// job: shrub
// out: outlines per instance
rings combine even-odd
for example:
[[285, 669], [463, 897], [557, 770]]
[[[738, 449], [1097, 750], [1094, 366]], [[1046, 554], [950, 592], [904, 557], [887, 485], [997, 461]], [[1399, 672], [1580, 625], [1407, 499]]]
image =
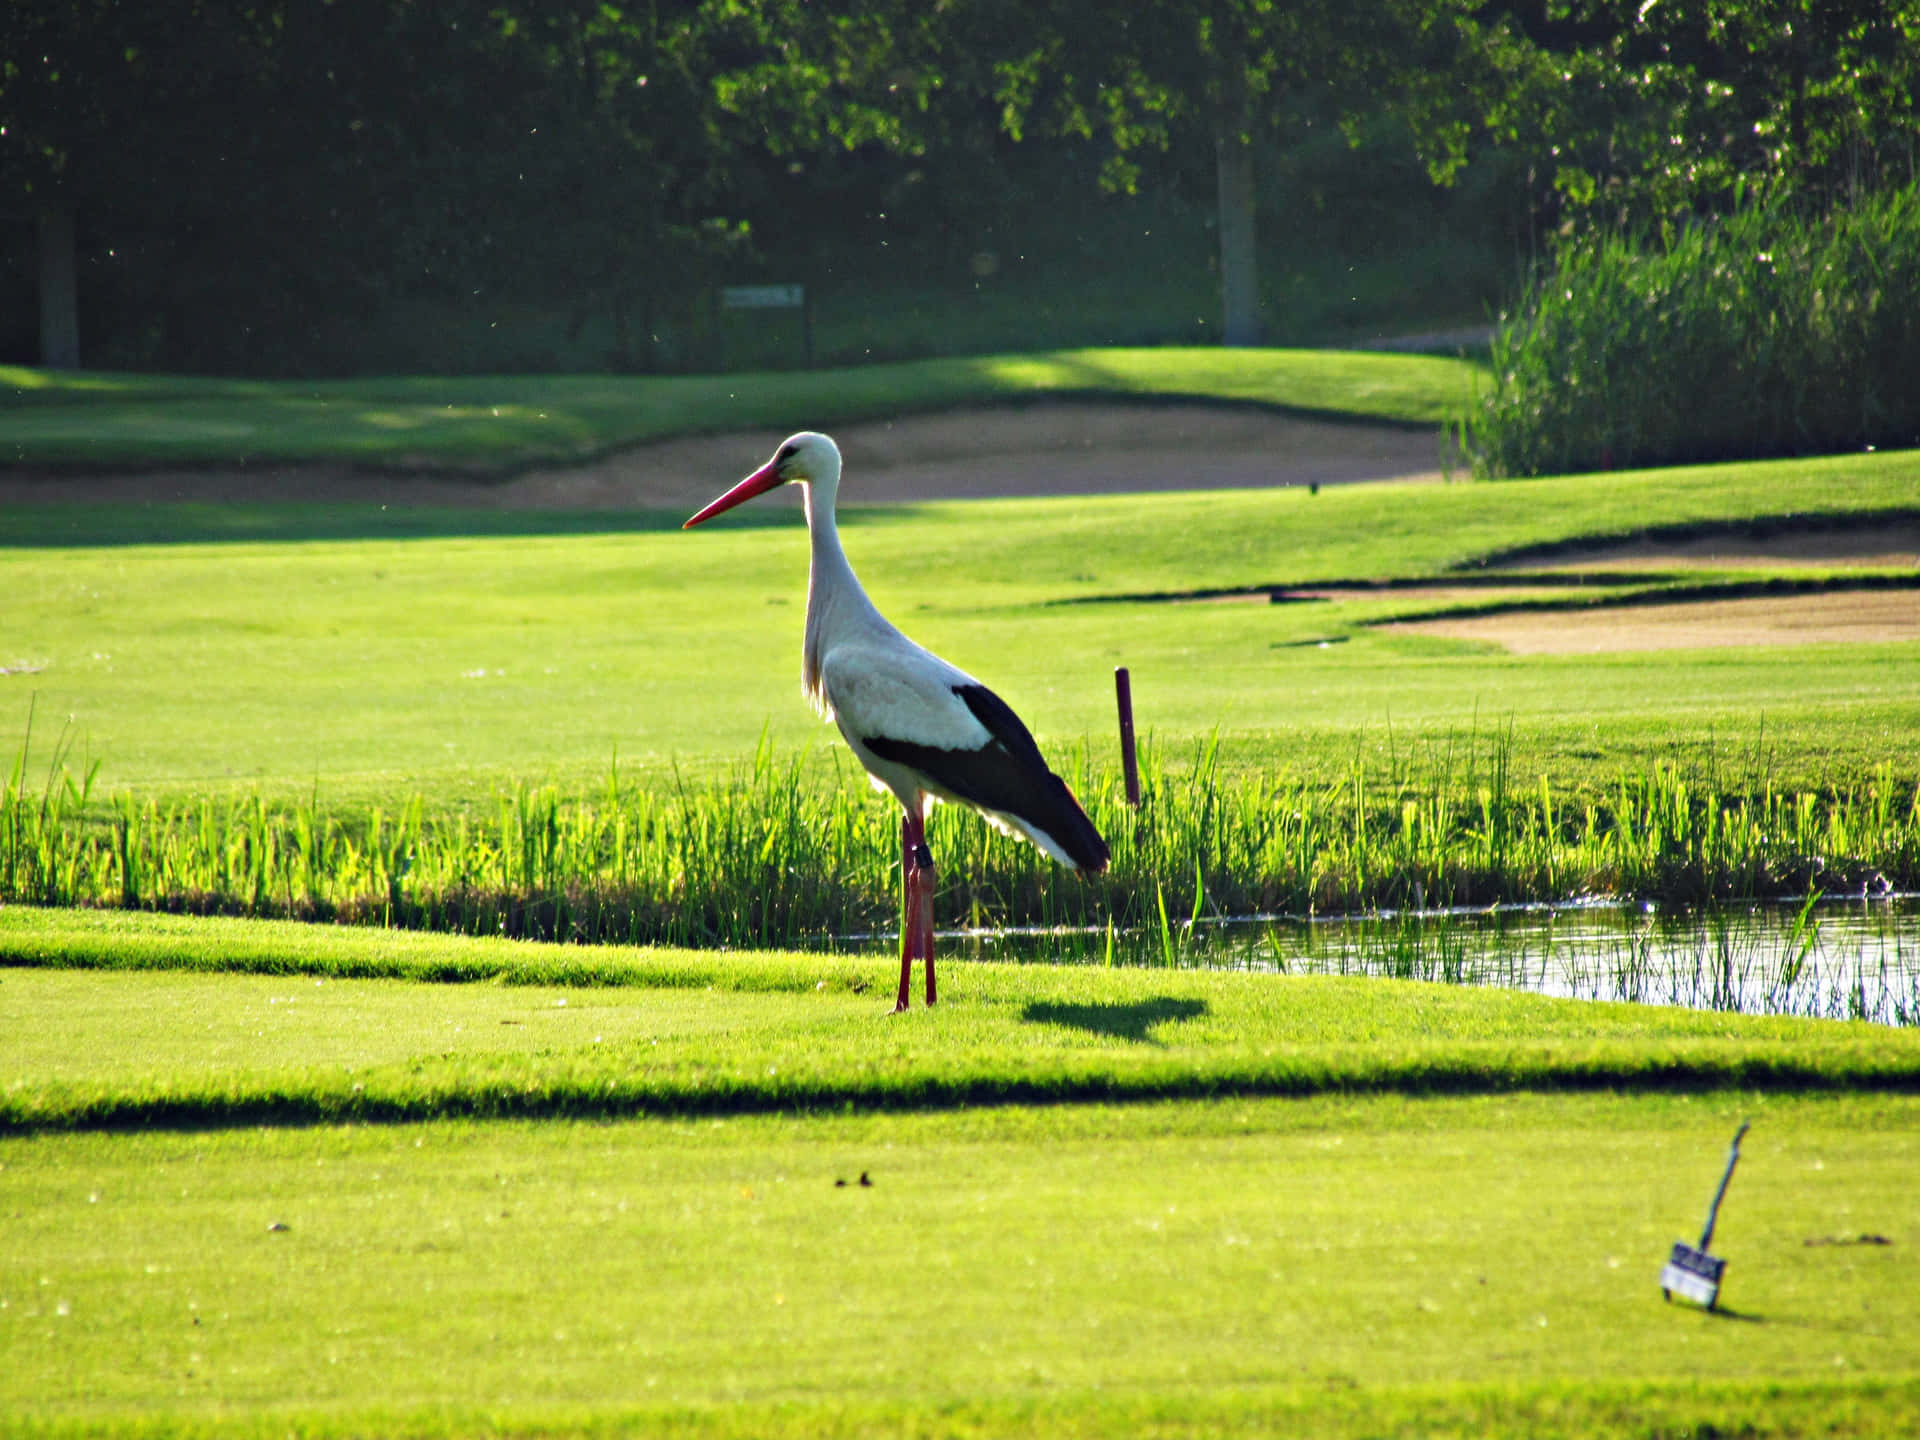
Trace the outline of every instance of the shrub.
[[1780, 201], [1689, 226], [1662, 244], [1614, 236], [1574, 242], [1497, 329], [1492, 346], [1492, 390], [1476, 400], [1462, 427], [1476, 475], [1501, 477], [1906, 446], [1920, 438], [1920, 190], [1909, 186], [1812, 220]]

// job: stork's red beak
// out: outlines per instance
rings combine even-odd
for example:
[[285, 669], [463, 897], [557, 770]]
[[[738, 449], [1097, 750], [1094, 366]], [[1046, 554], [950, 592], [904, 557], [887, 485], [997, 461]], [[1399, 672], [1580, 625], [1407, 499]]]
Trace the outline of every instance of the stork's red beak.
[[776, 459], [747, 477], [685, 522], [682, 529], [690, 528], [777, 487], [782, 481], [777, 469], [780, 462]]

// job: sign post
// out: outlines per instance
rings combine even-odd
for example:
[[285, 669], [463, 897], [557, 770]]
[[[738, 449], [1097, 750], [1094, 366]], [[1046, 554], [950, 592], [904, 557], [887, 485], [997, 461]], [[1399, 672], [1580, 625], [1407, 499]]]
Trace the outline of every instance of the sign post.
[[773, 284], [723, 287], [721, 291], [721, 307], [726, 310], [797, 309], [801, 311], [803, 362], [810, 369], [813, 361], [812, 309], [806, 287], [801, 284]]
[[1674, 1292], [1710, 1310], [1715, 1308], [1726, 1260], [1708, 1254], [1720, 1206], [1739, 1157], [1739, 1145], [1751, 1122], [1743, 1122], [1733, 1140], [1726, 1167], [1710, 1207], [1698, 1247], [1677, 1241], [1659, 1279], [1663, 1296], [1670, 1301]]

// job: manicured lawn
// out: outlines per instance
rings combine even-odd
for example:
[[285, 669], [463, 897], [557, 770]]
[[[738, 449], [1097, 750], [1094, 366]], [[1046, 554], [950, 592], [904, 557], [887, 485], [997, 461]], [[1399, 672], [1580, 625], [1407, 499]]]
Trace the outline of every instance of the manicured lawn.
[[[1553, 1000], [1468, 987], [1265, 974], [946, 963], [940, 1008], [887, 1019], [894, 964], [789, 953], [620, 949], [9, 905], [0, 919], [0, 1434], [228, 1435], [1910, 1435], [1920, 1430], [1920, 1289], [1911, 1183], [1920, 1161], [1920, 1031]], [[0, 761], [21, 755], [32, 807], [58, 742], [72, 767], [167, 806], [248, 793], [354, 811], [491, 812], [520, 780], [603, 795], [611, 782], [659, 791], [736, 764], [765, 737], [782, 756], [815, 745], [823, 783], [859, 784], [796, 693], [806, 545], [792, 513], [747, 512], [688, 537], [672, 515], [507, 515], [265, 505], [20, 508], [0, 518]], [[1666, 759], [1735, 787], [1913, 786], [1920, 643], [1529, 658], [1366, 626], [1431, 601], [1168, 605], [1149, 593], [1440, 574], [1522, 546], [1680, 525], [1920, 507], [1920, 457], [1878, 456], [1544, 481], [850, 508], [847, 545], [883, 610], [1012, 700], [1052, 753], [1109, 751], [1112, 665], [1131, 665], [1141, 725], [1176, 763], [1217, 734], [1230, 772], [1437, 775], [1499, 748], [1522, 794], [1548, 775], [1564, 803]], [[1434, 424], [1458, 405], [1467, 366], [1395, 357], [1165, 350], [1087, 352], [716, 379], [392, 380], [297, 386], [0, 371], [0, 455], [34, 467], [324, 458], [493, 472], [685, 431], [802, 425], [1052, 393], [1185, 395]], [[1735, 1126], [1755, 1122], [1712, 1248], [1730, 1260], [1723, 1315], [1662, 1303], [1654, 1278], [1673, 1239], [1694, 1239]]]
[[[20, 910], [0, 911], [3, 1097], [15, 1132], [1, 1137], [0, 1416], [35, 1433], [357, 1433], [1046, 1434], [1611, 1435], [1714, 1425], [1752, 1435], [1902, 1435], [1920, 1411], [1911, 1334], [1920, 1317], [1910, 1180], [1920, 1156], [1917, 1037], [1875, 1027], [1732, 1017], [1398, 983], [950, 964], [939, 1010], [882, 1016], [887, 964], [795, 956], [599, 950], [272, 924]], [[1692, 1238], [1740, 1120], [1754, 1121], [1713, 1245], [1730, 1263], [1722, 1316], [1661, 1302], [1654, 1278], [1673, 1239]], [[1049, 1090], [1137, 1103], [970, 1105]], [[544, 1119], [450, 1119], [475, 1108]]]
[[1299, 350], [1228, 351], [1212, 347], [1090, 350], [930, 360], [836, 370], [655, 378], [600, 376], [406, 377], [320, 382], [262, 382], [0, 368], [0, 459], [24, 466], [184, 464], [330, 459], [367, 464], [506, 472], [535, 463], [582, 459], [648, 439], [745, 428], [796, 429], [966, 405], [1068, 395], [1213, 399], [1319, 413], [1436, 426], [1465, 407], [1476, 370], [1466, 361], [1422, 356]]
[[[76, 512], [53, 507], [0, 515], [0, 570], [9, 599], [0, 662], [0, 753], [17, 754], [34, 695], [39, 761], [61, 726], [102, 764], [101, 786], [177, 797], [244, 787], [362, 807], [422, 794], [433, 808], [485, 802], [513, 777], [598, 787], [616, 754], [629, 776], [724, 764], [749, 753], [764, 730], [781, 749], [838, 745], [797, 698], [806, 541], [795, 516], [769, 511], [682, 535], [675, 518], [504, 517], [161, 507], [123, 521], [150, 543], [76, 544]], [[847, 516], [848, 547], [878, 603], [916, 637], [990, 681], [1055, 749], [1082, 739], [1107, 753], [1113, 665], [1132, 667], [1141, 724], [1171, 756], [1218, 732], [1230, 767], [1340, 769], [1358, 752], [1406, 754], [1513, 727], [1516, 774], [1578, 787], [1658, 755], [1723, 764], [1764, 747], [1778, 783], [1815, 786], [1912, 766], [1907, 734], [1920, 714], [1920, 647], [1902, 643], [1520, 659], [1464, 642], [1372, 632], [1358, 622], [1430, 605], [1409, 596], [1345, 605], [1056, 604], [1102, 596], [1331, 579], [1428, 575], [1518, 546], [1668, 523], [1910, 507], [1920, 495], [1920, 459], [1886, 456], [1491, 485], [1335, 487], [1320, 494], [1226, 492], [856, 509]]]
[[1413, 1093], [1604, 1087], [1920, 1087], [1920, 1032], [1869, 1025], [1567, 1001], [1503, 990], [1318, 976], [948, 963], [941, 1007], [888, 1018], [897, 967], [883, 959], [579, 947], [263, 922], [12, 908], [0, 913], [0, 953], [37, 967], [0, 972], [10, 1027], [0, 1049], [0, 1126], [184, 1124], [442, 1116], [944, 1105], [965, 1102], [1401, 1090]]
[[[0, 1140], [8, 1244], [0, 1258], [0, 1414], [31, 1433], [574, 1434], [1331, 1434], [1628, 1435], [1692, 1433], [1902, 1435], [1920, 1415], [1911, 1337], [1920, 1319], [1910, 1178], [1920, 1161], [1920, 1112], [1911, 1098], [1725, 1095], [1343, 1099], [967, 1110], [961, 1113], [310, 1128], [32, 1136]], [[1729, 1262], [1723, 1316], [1662, 1302], [1654, 1278], [1672, 1240], [1694, 1237], [1733, 1127], [1754, 1121], [1713, 1245]]]

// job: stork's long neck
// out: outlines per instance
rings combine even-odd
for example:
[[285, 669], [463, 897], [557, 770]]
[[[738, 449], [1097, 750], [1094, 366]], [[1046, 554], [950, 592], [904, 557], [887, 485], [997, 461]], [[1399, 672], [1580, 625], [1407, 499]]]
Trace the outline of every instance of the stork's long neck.
[[894, 630], [869, 599], [850, 564], [839, 537], [835, 515], [838, 473], [816, 477], [804, 487], [804, 500], [810, 537], [810, 562], [803, 660], [803, 692], [823, 713], [830, 708], [822, 684], [821, 669], [824, 656], [836, 639], [863, 628], [883, 632]]

